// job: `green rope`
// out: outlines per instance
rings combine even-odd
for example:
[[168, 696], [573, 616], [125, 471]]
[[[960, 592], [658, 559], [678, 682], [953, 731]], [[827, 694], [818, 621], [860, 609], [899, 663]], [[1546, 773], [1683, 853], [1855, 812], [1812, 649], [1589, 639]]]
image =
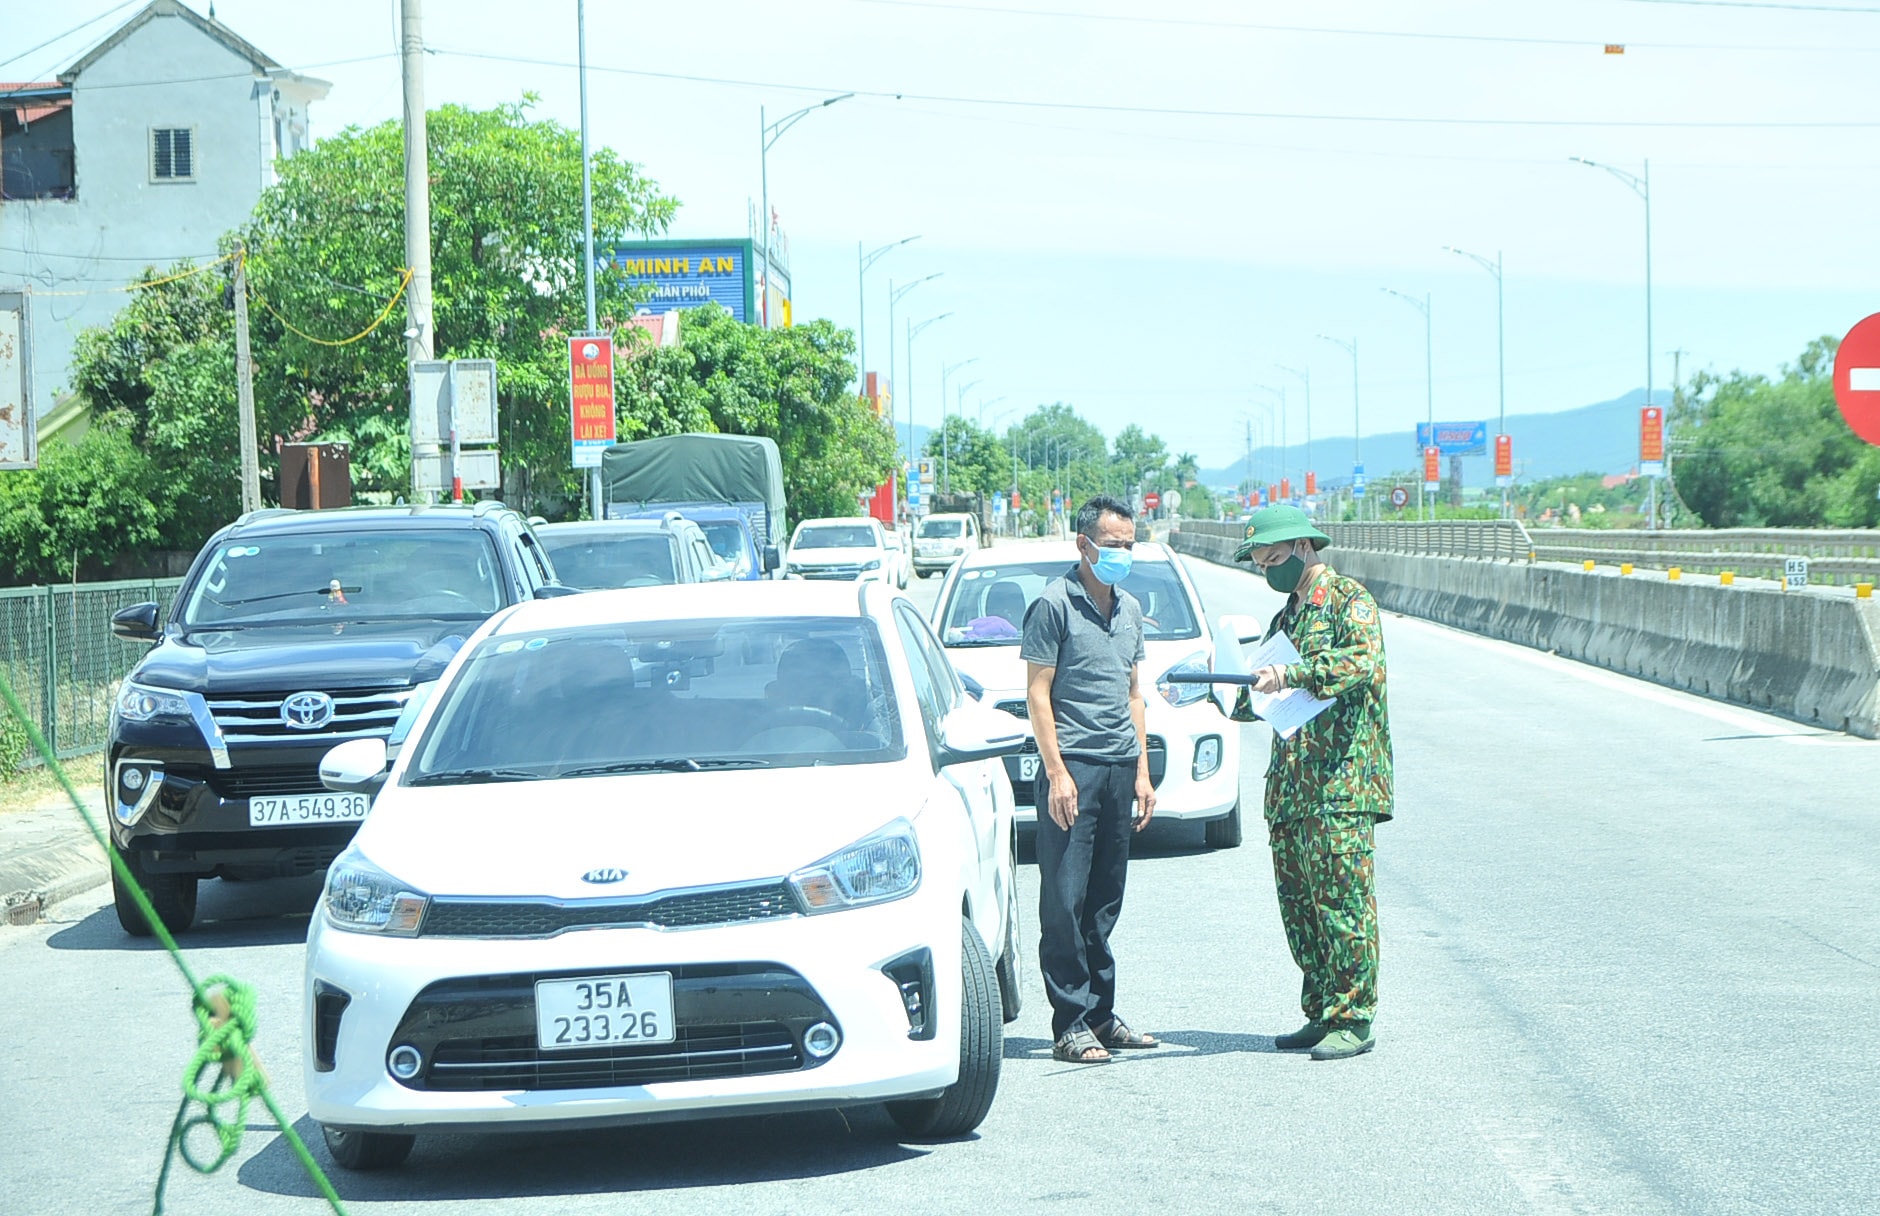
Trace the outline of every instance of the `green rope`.
[[[183, 1076], [183, 1098], [172, 1126], [154, 1197], [153, 1214], [161, 1216], [172, 1160], [179, 1155], [199, 1174], [213, 1173], [239, 1151], [250, 1100], [259, 1096], [302, 1166], [336, 1215], [346, 1216], [346, 1210], [331, 1183], [281, 1109], [267, 1082], [251, 1045], [257, 1026], [254, 989], [227, 976], [215, 976], [205, 983], [194, 975], [171, 933], [157, 915], [149, 899], [82, 800], [40, 731], [23, 707], [4, 672], [0, 670], [0, 697], [28, 734], [36, 749], [107, 858], [121, 886], [129, 891], [139, 911], [187, 983], [198, 1028], [199, 1046]], [[213, 1161], [205, 1162], [189, 1150], [187, 1136], [197, 1127], [211, 1128], [220, 1151]], [[218, 1109], [235, 1103], [235, 1118], [225, 1119]], [[190, 1117], [191, 1105], [200, 1105], [203, 1113]]]

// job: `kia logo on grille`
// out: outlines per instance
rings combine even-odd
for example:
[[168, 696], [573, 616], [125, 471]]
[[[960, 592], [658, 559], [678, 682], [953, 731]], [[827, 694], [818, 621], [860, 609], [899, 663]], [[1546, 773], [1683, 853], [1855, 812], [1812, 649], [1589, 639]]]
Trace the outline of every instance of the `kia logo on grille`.
[[287, 728], [297, 730], [320, 730], [332, 722], [335, 712], [333, 699], [327, 693], [316, 691], [306, 691], [290, 695], [283, 701], [280, 712], [281, 720]]
[[582, 881], [593, 884], [610, 884], [624, 881], [628, 876], [628, 871], [622, 868], [614, 867], [604, 867], [591, 870], [582, 875]]

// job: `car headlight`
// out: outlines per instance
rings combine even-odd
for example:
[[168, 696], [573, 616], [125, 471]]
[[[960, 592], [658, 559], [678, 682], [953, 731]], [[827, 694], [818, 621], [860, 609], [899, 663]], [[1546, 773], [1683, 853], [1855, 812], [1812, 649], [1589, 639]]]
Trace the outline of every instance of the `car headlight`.
[[355, 932], [402, 936], [416, 936], [429, 898], [370, 863], [358, 852], [349, 850], [339, 857], [330, 868], [322, 900], [328, 919], [335, 927]]
[[146, 722], [158, 719], [192, 720], [191, 706], [185, 694], [176, 691], [125, 682], [120, 690], [116, 702], [116, 710], [122, 720], [136, 722]]
[[874, 570], [879, 570], [882, 566], [882, 560], [878, 558], [865, 561], [860, 568], [865, 571]]
[[1170, 683], [1166, 677], [1175, 673], [1208, 675], [1210, 671], [1205, 652], [1198, 652], [1185, 658], [1165, 672], [1157, 683], [1157, 690], [1168, 704], [1177, 707], [1193, 704], [1206, 698], [1210, 685], [1203, 683]]
[[913, 826], [907, 819], [898, 819], [869, 836], [824, 859], [791, 874], [787, 879], [806, 913], [813, 914], [863, 906], [903, 898], [918, 889], [921, 873], [918, 843]]

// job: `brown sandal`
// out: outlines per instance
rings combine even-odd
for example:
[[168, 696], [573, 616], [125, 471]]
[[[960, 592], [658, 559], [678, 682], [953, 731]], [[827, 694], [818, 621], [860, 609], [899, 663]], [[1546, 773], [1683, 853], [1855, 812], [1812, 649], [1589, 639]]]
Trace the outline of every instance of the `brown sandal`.
[[[1090, 1030], [1084, 1027], [1078, 1027], [1064, 1033], [1052, 1046], [1053, 1057], [1060, 1062], [1083, 1064], [1108, 1063], [1113, 1058], [1106, 1048]], [[1092, 1052], [1101, 1053], [1092, 1056]]]
[[1096, 1039], [1109, 1050], [1152, 1049], [1161, 1046], [1160, 1041], [1153, 1036], [1136, 1032], [1119, 1017], [1113, 1017], [1103, 1030], [1095, 1034]]

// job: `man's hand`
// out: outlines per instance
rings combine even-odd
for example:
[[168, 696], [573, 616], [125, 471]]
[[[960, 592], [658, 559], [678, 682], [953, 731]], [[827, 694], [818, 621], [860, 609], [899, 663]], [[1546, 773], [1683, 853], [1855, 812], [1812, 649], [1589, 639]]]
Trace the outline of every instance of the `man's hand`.
[[1148, 826], [1155, 810], [1156, 798], [1154, 787], [1149, 774], [1146, 768], [1139, 768], [1135, 786], [1136, 812], [1133, 822], [1134, 830], [1139, 832]]
[[1062, 829], [1069, 831], [1078, 816], [1078, 790], [1067, 768], [1058, 773], [1047, 775], [1049, 792], [1048, 801], [1048, 811], [1053, 821]]
[[1283, 691], [1286, 687], [1284, 666], [1270, 665], [1258, 669], [1253, 673], [1255, 677], [1254, 690], [1263, 694], [1273, 694]]

